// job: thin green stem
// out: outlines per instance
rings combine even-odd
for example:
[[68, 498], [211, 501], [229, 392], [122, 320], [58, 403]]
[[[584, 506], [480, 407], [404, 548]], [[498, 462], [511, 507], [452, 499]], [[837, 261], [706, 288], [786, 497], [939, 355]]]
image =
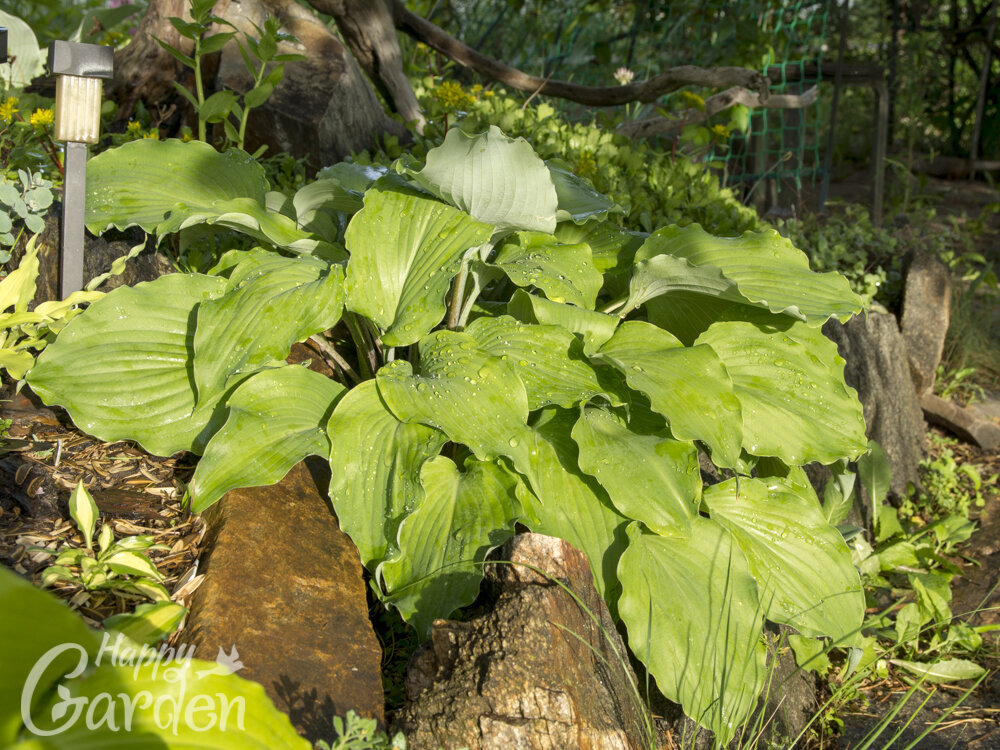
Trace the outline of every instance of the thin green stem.
[[[247, 104], [244, 96], [243, 108], [240, 120], [240, 125], [238, 133], [238, 137], [237, 148], [242, 149], [245, 141], [245, 132], [247, 125], [250, 108]], [[258, 87], [263, 79], [266, 67], [266, 63], [262, 62], [260, 68], [257, 72], [252, 90]]]
[[194, 41], [195, 47], [193, 56], [194, 62], [194, 69], [196, 96], [199, 105], [198, 120], [198, 139], [207, 143], [207, 130], [206, 123], [201, 114], [201, 107], [205, 102], [201, 70], [201, 39], [199, 35]]
[[459, 321], [462, 310], [466, 284], [469, 270], [468, 260], [464, 260], [460, 270], [454, 281], [453, 285], [448, 317], [447, 328], [454, 331], [459, 325]]

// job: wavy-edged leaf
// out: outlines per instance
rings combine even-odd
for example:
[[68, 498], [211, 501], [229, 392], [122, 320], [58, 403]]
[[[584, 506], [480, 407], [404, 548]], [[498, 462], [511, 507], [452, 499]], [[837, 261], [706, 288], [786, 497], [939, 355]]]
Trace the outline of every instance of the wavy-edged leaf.
[[131, 287], [120, 287], [92, 304], [85, 313], [74, 318], [42, 353], [27, 379], [33, 390], [48, 404], [63, 404], [79, 428], [106, 441], [134, 439], [152, 454], [169, 455], [181, 450], [200, 451], [204, 444], [202, 436], [223, 393], [199, 403], [197, 411], [192, 369], [195, 315], [200, 304], [218, 298], [225, 291], [226, 279], [195, 274], [171, 274]]
[[642, 521], [652, 530], [665, 536], [687, 536], [690, 531], [690, 522], [697, 514], [702, 485], [696, 448], [693, 444], [653, 435], [641, 435], [629, 429], [614, 415], [603, 409], [585, 408], [573, 429], [572, 436], [579, 449], [579, 465], [583, 471], [597, 478], [618, 510], [627, 517]]
[[327, 456], [330, 452], [330, 442], [325, 428], [336, 401], [345, 391], [344, 387], [329, 378], [297, 365], [262, 371], [250, 377], [234, 390], [226, 403], [229, 410], [227, 421], [209, 441], [189, 487], [193, 512], [200, 513], [212, 505], [229, 490], [242, 487], [269, 485], [280, 481], [295, 464], [309, 455]]
[[272, 360], [284, 360], [293, 344], [332, 327], [339, 321], [343, 308], [343, 273], [340, 267], [307, 256], [286, 258], [269, 251], [258, 249], [245, 254], [230, 274], [225, 295], [199, 306], [194, 341], [194, 375], [199, 401], [213, 398], [234, 373], [251, 371]]
[[715, 740], [726, 746], [751, 711], [765, 683], [765, 649], [760, 639], [763, 620], [755, 583], [748, 570], [746, 558], [722, 526], [701, 516], [693, 518], [690, 538], [664, 537], [642, 532], [637, 522], [628, 527], [629, 546], [620, 559], [618, 572], [624, 589], [619, 604], [620, 617], [627, 626], [630, 648], [652, 673], [662, 694], [683, 706], [686, 714], [715, 733]]
[[330, 487], [330, 497], [342, 530], [350, 536], [358, 548], [363, 563], [371, 570], [395, 547], [397, 530], [404, 516], [417, 507], [423, 496], [420, 480], [420, 470], [424, 462], [437, 455], [447, 438], [442, 432], [418, 423], [405, 423], [396, 418], [380, 398], [375, 381], [371, 379], [353, 388], [339, 400], [328, 422], [327, 430], [332, 447], [330, 460], [332, 476]]
[[137, 225], [152, 234], [179, 202], [189, 211], [202, 211], [214, 215], [213, 204], [241, 198], [250, 199], [263, 207], [268, 185], [263, 167], [244, 151], [232, 150], [221, 153], [207, 143], [193, 141], [140, 139], [106, 151], [88, 160], [86, 226], [93, 233], [98, 234], [111, 225], [121, 229]]
[[296, 192], [292, 202], [298, 226], [307, 231], [312, 232], [331, 242], [336, 242], [342, 237], [350, 218], [363, 207], [363, 195], [346, 188], [337, 179], [329, 178], [315, 180], [305, 185]]
[[[200, 750], [308, 750], [310, 743], [297, 735], [287, 715], [278, 710], [261, 685], [231, 673], [219, 663], [197, 659], [139, 661], [134, 646], [131, 650], [133, 663], [128, 662], [128, 652], [116, 657], [105, 653], [100, 665], [86, 676], [65, 681], [63, 694], [50, 695], [38, 711], [35, 720], [38, 727], [51, 735], [45, 738], [49, 750], [76, 750], [99, 747], [103, 750], [180, 750], [196, 747]], [[116, 706], [118, 722], [130, 717], [130, 731], [124, 731], [121, 725], [110, 726], [103, 711], [97, 715], [93, 729], [82, 716], [72, 723], [72, 713], [54, 719], [53, 709], [62, 702], [61, 708], [72, 710], [77, 701], [84, 706]]]
[[445, 296], [466, 252], [488, 241], [494, 228], [476, 221], [454, 208], [424, 196], [375, 188], [366, 192], [363, 209], [356, 214], [348, 226], [345, 242], [351, 254], [346, 277], [347, 308], [371, 319], [385, 330], [381, 340], [388, 346], [400, 346], [415, 343], [442, 320], [446, 311]]
[[[0, 619], [0, 642], [8, 645], [0, 672], [0, 744], [7, 748], [15, 744], [22, 724], [21, 707], [22, 694], [33, 669], [48, 651], [63, 644], [79, 644], [79, 650], [94, 655], [100, 644], [100, 638], [60, 600], [35, 588], [34, 584], [0, 565], [0, 609], [4, 614]], [[33, 693], [28, 698], [31, 702], [32, 713], [37, 713], [42, 701], [57, 680], [77, 666], [81, 654], [75, 649], [67, 649], [53, 654], [50, 667], [38, 675]]]
[[[731, 301], [743, 301], [734, 282], [724, 276], [720, 269], [711, 265], [695, 266], [685, 259], [663, 254], [654, 256], [636, 263], [631, 277], [629, 298], [620, 313], [623, 316], [651, 299], [680, 292], [721, 298]], [[665, 307], [669, 307], [671, 301], [669, 297], [663, 301]]]
[[846, 456], [855, 457], [866, 449], [865, 424], [861, 406], [856, 394], [843, 380], [844, 363], [835, 345], [818, 330], [798, 321], [783, 330], [767, 331], [757, 324], [736, 321], [715, 323], [695, 343], [711, 347], [725, 365], [742, 408], [743, 418], [742, 446], [752, 455], [775, 456], [790, 466], [815, 461], [827, 464]]
[[557, 208], [555, 216], [558, 222], [571, 221], [579, 225], [594, 221], [605, 220], [609, 212], [625, 213], [625, 209], [615, 203], [608, 197], [597, 191], [589, 181], [573, 173], [562, 164], [550, 160], [545, 162], [557, 194]]
[[664, 254], [687, 260], [694, 267], [716, 266], [726, 278], [735, 283], [741, 296], [750, 302], [764, 306], [773, 313], [783, 313], [817, 326], [834, 316], [843, 321], [862, 309], [862, 300], [851, 290], [846, 278], [834, 272], [818, 273], [810, 271], [807, 256], [774, 230], [746, 233], [737, 238], [714, 237], [695, 223], [682, 228], [671, 225], [659, 230], [649, 237], [636, 254], [636, 263]]
[[710, 346], [685, 347], [670, 333], [642, 321], [628, 321], [619, 326], [612, 338], [601, 347], [596, 356], [615, 365], [625, 376], [629, 386], [647, 395], [654, 410], [668, 419], [672, 435], [679, 440], [699, 440], [711, 448], [713, 461], [720, 466], [734, 467], [739, 457], [743, 426], [740, 403], [734, 392], [734, 385], [723, 363]]
[[580, 472], [578, 464], [578, 449], [570, 434], [577, 416], [575, 412], [549, 408], [544, 411], [528, 436], [528, 463], [521, 472], [528, 480], [518, 486], [517, 493], [526, 514], [522, 522], [534, 532], [562, 538], [586, 554], [590, 563], [597, 588], [614, 613], [619, 589], [617, 569], [619, 557], [626, 547], [625, 529], [628, 519], [616, 511], [603, 488], [591, 477]]
[[380, 395], [398, 419], [408, 422], [419, 422], [439, 429], [453, 441], [467, 445], [480, 460], [491, 460], [501, 455], [512, 457], [516, 466], [523, 467], [527, 457], [525, 438], [527, 434], [528, 401], [524, 386], [507, 363], [479, 349], [474, 338], [464, 333], [440, 329], [419, 341], [420, 373], [415, 375], [408, 361], [397, 360], [382, 368], [376, 378]]
[[520, 513], [514, 490], [517, 480], [509, 472], [493, 463], [468, 459], [462, 473], [448, 457], [438, 456], [423, 464], [420, 474], [424, 497], [419, 506], [403, 520], [398, 533], [399, 554], [378, 568], [386, 593], [383, 601], [396, 607], [423, 638], [435, 619], [448, 617], [454, 610], [475, 601], [483, 576], [483, 563], [488, 553], [512, 536], [514, 522]]
[[524, 385], [527, 395], [529, 412], [552, 403], [567, 408], [598, 395], [607, 397], [614, 405], [623, 403], [617, 395], [611, 395], [609, 388], [600, 382], [598, 375], [583, 355], [581, 343], [572, 333], [559, 326], [522, 323], [509, 316], [501, 316], [496, 318], [484, 317], [476, 319], [464, 331], [475, 340], [479, 349], [508, 363]]
[[418, 184], [443, 200], [463, 210], [479, 221], [504, 229], [517, 229], [551, 232], [555, 229], [558, 198], [549, 170], [524, 138], [511, 139], [492, 124], [486, 133], [468, 135], [458, 128], [449, 129], [442, 144], [428, 151], [425, 166], [417, 172], [400, 167], [402, 171]]
[[922, 663], [896, 659], [890, 659], [891, 663], [922, 679], [926, 682], [937, 684], [963, 680], [970, 680], [979, 679], [987, 672], [983, 667], [971, 661], [963, 659], [944, 659], [931, 663]]
[[545, 325], [553, 325], [560, 326], [583, 338], [583, 352], [589, 356], [595, 353], [613, 334], [620, 320], [617, 316], [613, 316], [567, 304], [555, 302], [539, 296], [530, 294], [522, 290], [516, 290], [507, 306], [507, 312], [520, 321], [528, 323], [535, 322]]
[[513, 239], [503, 246], [493, 263], [503, 270], [514, 284], [523, 287], [535, 287], [543, 291], [548, 299], [555, 302], [566, 302], [593, 311], [597, 295], [603, 283], [603, 277], [593, 264], [590, 247], [585, 244], [566, 245], [558, 242], [552, 235], [535, 232], [517, 232]]
[[859, 575], [852, 562], [850, 551], [838, 530], [827, 522], [818, 500], [812, 490], [794, 489], [781, 480], [773, 477], [765, 481], [742, 476], [705, 488], [704, 499], [713, 519], [726, 528], [746, 555], [751, 571], [759, 586], [761, 603], [769, 620], [790, 625], [804, 635], [830, 637], [841, 644], [856, 645], [863, 619], [865, 603]]
[[589, 222], [581, 225], [570, 222], [561, 222], [556, 228], [553, 234], [559, 242], [566, 244], [585, 243], [591, 247], [593, 265], [602, 273], [620, 271], [632, 266], [635, 253], [644, 240], [644, 236], [628, 231], [609, 221]]

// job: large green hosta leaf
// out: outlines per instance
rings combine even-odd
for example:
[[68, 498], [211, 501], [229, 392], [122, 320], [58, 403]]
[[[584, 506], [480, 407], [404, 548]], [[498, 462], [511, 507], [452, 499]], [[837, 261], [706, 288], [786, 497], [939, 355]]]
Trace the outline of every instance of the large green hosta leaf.
[[382, 368], [377, 375], [379, 393], [396, 417], [407, 422], [418, 422], [438, 428], [453, 441], [467, 445], [480, 460], [491, 460], [502, 454], [513, 458], [518, 467], [524, 466], [527, 458], [526, 437], [530, 433], [527, 427], [528, 403], [524, 386], [507, 363], [479, 349], [474, 338], [464, 333], [442, 330], [427, 335], [419, 344], [421, 371], [415, 376], [408, 361], [397, 360]]
[[586, 554], [590, 562], [597, 588], [614, 613], [619, 588], [617, 572], [618, 559], [625, 548], [625, 527], [628, 520], [615, 510], [602, 487], [593, 478], [581, 473], [578, 464], [578, 451], [571, 434], [577, 413], [549, 408], [544, 411], [529, 436], [528, 463], [522, 472], [529, 484], [519, 484], [517, 491], [526, 513], [522, 522], [535, 532], [564, 539]]
[[235, 389], [226, 404], [229, 410], [227, 421], [208, 443], [189, 487], [193, 512], [203, 512], [230, 489], [271, 484], [279, 481], [299, 461], [310, 455], [329, 456], [330, 446], [326, 426], [334, 404], [345, 391], [344, 387], [324, 376], [297, 365], [262, 371], [252, 376]]
[[330, 461], [332, 474], [330, 496], [341, 527], [357, 545], [363, 563], [372, 570], [396, 543], [397, 529], [404, 516], [416, 508], [423, 496], [419, 475], [423, 462], [437, 455], [446, 439], [443, 433], [421, 424], [400, 422], [380, 399], [375, 380], [357, 385], [339, 400], [328, 422], [327, 429], [332, 448]]
[[519, 229], [551, 232], [555, 229], [558, 200], [556, 188], [546, 165], [523, 138], [510, 139], [495, 126], [490, 126], [487, 133], [468, 135], [458, 128], [449, 130], [442, 144], [428, 151], [424, 168], [418, 172], [401, 168], [411, 179], [437, 196], [468, 213], [477, 220], [504, 229]]
[[197, 326], [194, 342], [194, 373], [199, 399], [212, 398], [234, 373], [252, 371], [270, 360], [282, 360], [287, 356], [292, 344], [334, 326], [341, 317], [343, 302], [341, 268], [311, 257], [285, 258], [267, 250], [255, 250], [245, 255], [231, 273], [224, 296], [201, 305], [197, 312]]
[[388, 346], [400, 346], [415, 343], [442, 320], [446, 311], [445, 296], [466, 252], [488, 241], [494, 227], [476, 221], [452, 207], [421, 195], [375, 189], [366, 192], [364, 208], [353, 217], [347, 230], [345, 241], [351, 255], [346, 275], [347, 308], [371, 319], [385, 330], [381, 340]]
[[[833, 315], [843, 320], [861, 310], [862, 301], [850, 288], [846, 278], [834, 272], [818, 273], [810, 271], [807, 256], [773, 230], [746, 233], [736, 238], [714, 237], [695, 224], [684, 227], [670, 226], [659, 230], [649, 237], [636, 254], [637, 264], [663, 254], [686, 260], [696, 268], [717, 267], [726, 279], [735, 284], [739, 294], [749, 302], [763, 306], [775, 313], [784, 313], [814, 325], [820, 325]], [[644, 275], [652, 275], [654, 268], [646, 266], [640, 269]], [[707, 276], [698, 281], [705, 286], [705, 292], [710, 293]]]
[[58, 403], [67, 408], [77, 427], [106, 441], [134, 439], [152, 454], [168, 455], [181, 450], [200, 452], [212, 429], [206, 428], [224, 391], [203, 398], [195, 410], [196, 398], [192, 372], [195, 316], [200, 305], [222, 296], [227, 280], [198, 274], [173, 274], [131, 287], [120, 287], [96, 302], [83, 314], [73, 319], [43, 352], [27, 378], [32, 388], [47, 404]]
[[836, 346], [817, 329], [798, 322], [782, 330], [772, 330], [747, 322], [721, 322], [713, 325], [697, 339], [697, 344], [710, 346], [726, 366], [743, 410], [743, 446], [750, 454], [777, 457], [790, 466], [815, 461], [831, 463], [845, 456], [856, 457], [866, 450], [865, 424], [860, 404], [854, 391], [843, 380], [844, 360], [838, 355]]
[[[0, 671], [0, 740], [4, 747], [120, 750], [181, 750], [195, 747], [210, 750], [285, 748], [289, 750], [307, 748], [309, 744], [297, 736], [286, 715], [277, 710], [260, 685], [229, 673], [217, 663], [200, 660], [153, 660], [129, 647], [116, 652], [113, 637], [105, 648], [98, 633], [90, 630], [63, 603], [6, 570], [0, 569], [0, 602], [4, 616], [0, 620], [0, 642], [18, 645], [4, 654], [4, 669]], [[17, 744], [17, 735], [23, 720], [20, 701], [34, 667], [43, 668], [46, 653], [55, 658], [33, 683], [34, 695], [24, 742]], [[94, 668], [81, 676], [67, 677], [72, 671]], [[42, 738], [28, 731], [32, 726], [48, 734]], [[107, 720], [113, 710], [114, 729]], [[87, 727], [88, 717], [96, 728]]]
[[736, 540], [748, 559], [750, 570], [759, 585], [761, 602], [768, 620], [791, 625], [804, 635], [833, 637], [835, 643], [845, 639], [849, 645], [856, 645], [864, 615], [865, 601], [858, 572], [852, 562], [850, 552], [840, 532], [826, 521], [821, 507], [811, 488], [795, 490], [780, 479], [770, 478], [766, 481], [740, 477], [706, 488], [704, 498], [713, 519], [723, 525]]
[[536, 322], [546, 325], [560, 326], [582, 337], [584, 353], [589, 356], [595, 353], [613, 334], [619, 322], [619, 317], [584, 309], [573, 305], [556, 302], [518, 290], [514, 294], [507, 306], [508, 313], [523, 322]]
[[763, 617], [755, 583], [749, 572], [745, 556], [720, 524], [702, 517], [693, 518], [690, 538], [664, 537], [642, 532], [637, 522], [628, 527], [629, 546], [621, 558], [618, 570], [623, 590], [619, 605], [620, 616], [628, 628], [629, 644], [636, 656], [647, 665], [663, 695], [682, 705], [685, 713], [715, 733], [717, 742], [727, 745], [755, 704], [765, 680], [765, 649], [760, 639]]
[[596, 190], [589, 181], [575, 174], [564, 165], [550, 160], [546, 164], [557, 193], [557, 202], [556, 221], [561, 222], [571, 221], [578, 225], [605, 219], [610, 212], [625, 213], [624, 208], [615, 204], [611, 199]]
[[629, 321], [620, 325], [611, 339], [602, 346], [597, 355], [620, 369], [631, 387], [646, 394], [649, 398], [653, 409], [668, 419], [673, 437], [682, 440], [700, 440], [711, 449], [713, 461], [719, 466], [734, 467], [739, 457], [743, 425], [740, 404], [734, 393], [733, 382], [716, 353], [708, 346], [685, 347], [670, 333], [642, 321]]
[[566, 244], [585, 243], [591, 247], [593, 265], [601, 272], [615, 272], [631, 267], [636, 251], [643, 241], [644, 236], [628, 231], [609, 221], [589, 222], [581, 225], [563, 221], [557, 227], [553, 234], [559, 242]]
[[88, 161], [87, 174], [88, 181], [86, 223], [88, 229], [98, 235], [111, 225], [120, 229], [137, 225], [149, 233], [161, 235], [195, 224], [206, 223], [227, 226], [269, 243], [305, 252], [331, 248], [311, 234], [298, 229], [289, 218], [266, 211], [265, 202], [268, 184], [263, 168], [249, 154], [235, 149], [220, 153], [208, 144], [198, 141], [184, 142], [174, 139], [162, 141], [147, 139], [131, 142], [104, 152]]
[[502, 316], [497, 318], [482, 317], [472, 322], [464, 332], [475, 340], [479, 349], [509, 363], [526, 388], [529, 412], [549, 404], [569, 407], [598, 395], [605, 396], [614, 403], [621, 404], [620, 398], [608, 394], [609, 389], [599, 381], [597, 373], [583, 355], [580, 341], [563, 327], [548, 325], [537, 325], [522, 323], [509, 316]]
[[579, 463], [582, 470], [596, 477], [609, 495], [616, 508], [626, 516], [641, 521], [658, 534], [684, 536], [689, 535], [691, 519], [697, 515], [701, 484], [697, 452], [693, 444], [674, 440], [655, 435], [642, 435], [632, 431], [614, 415], [602, 409], [585, 408], [573, 429], [572, 436], [580, 450]]
[[556, 241], [552, 235], [533, 232], [518, 232], [513, 240], [504, 245], [494, 262], [517, 286], [540, 288], [549, 299], [555, 302], [567, 302], [590, 310], [594, 308], [597, 295], [603, 283], [603, 277], [593, 264], [590, 247], [585, 244], [566, 245]]
[[490, 551], [510, 538], [519, 509], [514, 490], [516, 477], [495, 464], [470, 458], [461, 473], [450, 458], [438, 456], [423, 464], [420, 475], [424, 498], [418, 507], [402, 521], [398, 534], [399, 554], [378, 568], [386, 593], [384, 600], [398, 608], [404, 618], [413, 625], [421, 636], [426, 636], [432, 622], [475, 600], [483, 577], [483, 562]]

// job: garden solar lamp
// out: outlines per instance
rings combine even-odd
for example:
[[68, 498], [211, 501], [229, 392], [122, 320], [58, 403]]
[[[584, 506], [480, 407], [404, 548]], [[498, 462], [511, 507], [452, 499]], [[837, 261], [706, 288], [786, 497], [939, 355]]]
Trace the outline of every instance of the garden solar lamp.
[[49, 50], [49, 66], [52, 73], [57, 76], [54, 125], [54, 139], [65, 143], [64, 185], [60, 263], [60, 294], [63, 299], [83, 287], [84, 221], [86, 197], [86, 164], [88, 144], [98, 142], [102, 93], [102, 80], [113, 76], [113, 49], [106, 46], [58, 41], [54, 41]]
[[0, 64], [6, 63], [8, 58], [7, 49], [7, 29], [4, 27], [0, 27]]

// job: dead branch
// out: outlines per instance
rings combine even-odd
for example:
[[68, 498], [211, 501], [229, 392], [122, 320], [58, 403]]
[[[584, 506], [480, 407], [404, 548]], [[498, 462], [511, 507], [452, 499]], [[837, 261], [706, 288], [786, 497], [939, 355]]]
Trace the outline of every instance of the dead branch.
[[406, 9], [401, 0], [388, 0], [396, 28], [467, 68], [512, 88], [565, 99], [591, 106], [615, 106], [635, 101], [649, 102], [687, 85], [707, 87], [736, 86], [756, 91], [766, 99], [769, 80], [761, 73], [750, 69], [734, 67], [701, 68], [694, 66], [682, 66], [668, 69], [650, 80], [606, 87], [581, 85], [559, 80], [549, 80], [529, 74], [486, 56], [453, 37], [434, 24]]
[[624, 123], [617, 128], [618, 132], [633, 138], [641, 138], [659, 134], [675, 134], [680, 132], [683, 127], [703, 122], [712, 116], [732, 106], [739, 104], [753, 108], [786, 109], [800, 109], [815, 103], [818, 96], [818, 89], [815, 85], [801, 95], [771, 95], [764, 101], [756, 92], [737, 86], [707, 98], [703, 110], [691, 109], [670, 118], [659, 116], [633, 122]]

